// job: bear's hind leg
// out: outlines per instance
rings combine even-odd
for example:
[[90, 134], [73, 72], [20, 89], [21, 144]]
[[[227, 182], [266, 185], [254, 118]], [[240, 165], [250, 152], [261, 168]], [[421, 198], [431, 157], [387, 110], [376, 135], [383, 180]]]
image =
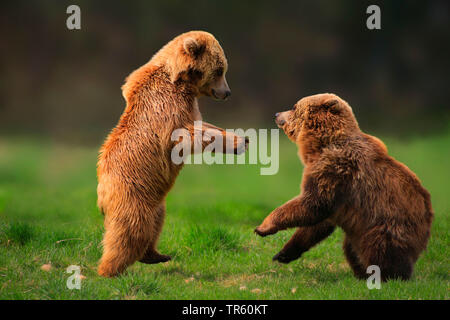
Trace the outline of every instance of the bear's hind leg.
[[165, 214], [165, 205], [164, 200], [157, 208], [154, 220], [153, 228], [151, 231], [149, 242], [145, 252], [143, 256], [139, 261], [140, 262], [148, 264], [153, 264], [166, 262], [172, 259], [169, 255], [164, 255], [158, 252], [156, 248], [162, 228], [164, 222]]
[[359, 279], [366, 279], [367, 277], [366, 270], [363, 265], [360, 261], [357, 254], [353, 248], [350, 241], [348, 237], [346, 236], [345, 238], [343, 247], [346, 258], [355, 276]]
[[147, 246], [148, 239], [149, 221], [145, 219], [135, 219], [134, 223], [130, 223], [128, 220], [114, 219], [110, 219], [107, 215], [105, 223], [105, 233], [103, 241], [103, 253], [98, 270], [98, 274], [105, 277], [113, 277], [123, 272], [128, 266], [132, 264], [142, 256]]
[[399, 247], [399, 244], [393, 242], [392, 235], [388, 232], [383, 233], [379, 232], [367, 235], [363, 244], [361, 260], [363, 260], [367, 266], [372, 265], [377, 265], [380, 269], [382, 282], [391, 279], [409, 280], [412, 274], [414, 262], [414, 252], [406, 247]]
[[[395, 279], [408, 280], [411, 278], [413, 270], [413, 266], [410, 262], [403, 258], [397, 257], [399, 262], [398, 264], [394, 264], [387, 267], [383, 270], [381, 267], [381, 273], [382, 281], [386, 281], [390, 279]], [[403, 259], [405, 261], [400, 262], [399, 259]]]
[[413, 263], [411, 258], [409, 254], [403, 250], [399, 248], [393, 246], [389, 246], [382, 257], [375, 255], [376, 259], [371, 259], [371, 264], [378, 265], [380, 268], [382, 281], [386, 281], [390, 279], [395, 279], [408, 280], [411, 278], [413, 270]]

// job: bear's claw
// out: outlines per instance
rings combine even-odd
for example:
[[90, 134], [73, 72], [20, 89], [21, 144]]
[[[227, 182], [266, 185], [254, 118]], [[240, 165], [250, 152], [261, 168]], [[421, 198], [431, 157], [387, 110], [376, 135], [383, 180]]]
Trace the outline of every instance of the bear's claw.
[[277, 232], [275, 229], [271, 229], [261, 230], [261, 227], [258, 227], [254, 229], [254, 232], [260, 236], [263, 237], [274, 234]]
[[297, 255], [289, 255], [288, 253], [281, 251], [275, 255], [272, 259], [273, 261], [277, 261], [284, 264], [287, 264], [297, 259], [301, 256], [301, 254]]
[[146, 264], [154, 264], [166, 262], [171, 260], [171, 256], [167, 255], [163, 255], [159, 254], [161, 255], [150, 257], [145, 257], [140, 260], [139, 261]]

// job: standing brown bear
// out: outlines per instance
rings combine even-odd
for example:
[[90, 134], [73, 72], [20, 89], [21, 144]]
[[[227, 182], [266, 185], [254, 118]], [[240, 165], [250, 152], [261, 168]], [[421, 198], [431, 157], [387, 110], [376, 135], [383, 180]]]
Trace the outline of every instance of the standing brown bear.
[[[200, 31], [192, 31], [176, 37], [155, 54], [149, 62], [130, 74], [122, 88], [126, 104], [126, 108], [118, 124], [108, 137], [100, 151], [97, 173], [98, 177], [98, 205], [105, 216], [105, 232], [103, 242], [104, 251], [98, 270], [99, 275], [110, 277], [120, 273], [137, 260], [150, 264], [168, 261], [171, 256], [160, 254], [156, 247], [165, 216], [165, 198], [172, 186], [182, 166], [171, 161], [171, 152], [177, 142], [172, 141], [171, 136], [174, 129], [186, 129], [191, 136], [190, 142], [195, 140], [194, 131], [209, 132], [214, 131], [223, 137], [224, 152], [229, 151], [236, 153], [244, 152], [246, 145], [246, 140], [204, 122], [200, 128], [194, 127], [194, 121], [201, 120], [197, 97], [204, 95], [224, 100], [231, 94], [225, 76], [228, 65], [222, 48], [212, 34]], [[226, 141], [232, 141], [232, 148], [226, 148]], [[209, 141], [201, 141], [202, 148], [208, 145]]]
[[429, 193], [422, 186], [415, 174], [404, 165], [388, 155], [386, 147], [380, 140], [361, 131], [350, 107], [345, 101], [333, 94], [320, 94], [303, 98], [295, 104], [292, 110], [276, 114], [276, 123], [299, 148], [299, 155], [304, 165], [301, 194], [273, 211], [254, 232], [262, 236], [266, 236], [288, 228], [298, 227], [297, 231], [273, 259], [283, 263], [288, 263], [298, 258], [312, 247], [330, 235], [338, 225], [346, 234], [343, 248], [347, 259], [356, 277], [365, 279], [367, 266], [379, 265], [382, 281], [392, 278], [410, 279], [414, 264], [428, 243], [433, 215]]

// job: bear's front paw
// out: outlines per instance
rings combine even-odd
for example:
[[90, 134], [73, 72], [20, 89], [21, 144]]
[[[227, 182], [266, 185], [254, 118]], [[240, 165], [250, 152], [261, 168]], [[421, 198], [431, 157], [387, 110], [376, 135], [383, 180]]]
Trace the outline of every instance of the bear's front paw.
[[261, 225], [261, 226], [258, 227], [253, 231], [257, 234], [262, 237], [263, 237], [274, 234], [278, 231], [275, 226], [267, 227], [265, 227]]
[[247, 149], [248, 150], [249, 141], [248, 137], [238, 137], [238, 140], [236, 144], [234, 149], [234, 153], [237, 155], [244, 153]]
[[299, 258], [303, 254], [300, 252], [296, 253], [288, 252], [282, 250], [278, 253], [272, 258], [273, 261], [277, 261], [281, 263], [286, 264]]

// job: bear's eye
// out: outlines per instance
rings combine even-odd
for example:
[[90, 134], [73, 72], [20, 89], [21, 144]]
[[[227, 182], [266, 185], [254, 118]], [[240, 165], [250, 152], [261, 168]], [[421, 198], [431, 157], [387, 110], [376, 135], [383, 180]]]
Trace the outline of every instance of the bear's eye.
[[217, 69], [216, 69], [214, 73], [216, 77], [221, 77], [223, 74], [224, 69], [221, 67]]

